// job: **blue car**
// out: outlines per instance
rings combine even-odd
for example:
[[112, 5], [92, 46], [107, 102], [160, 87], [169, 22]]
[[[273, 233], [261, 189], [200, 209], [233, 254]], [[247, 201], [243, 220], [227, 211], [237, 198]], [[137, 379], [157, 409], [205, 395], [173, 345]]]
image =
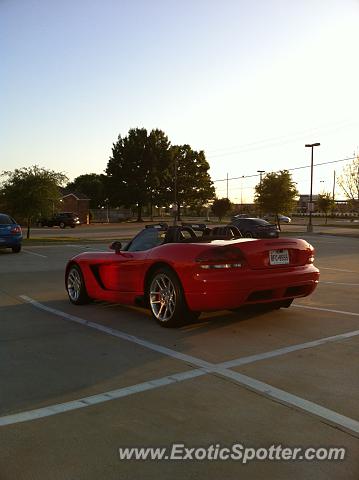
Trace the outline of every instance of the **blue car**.
[[19, 253], [21, 250], [22, 236], [22, 232], [21, 228], [14, 219], [10, 216], [6, 214], [0, 213], [0, 248], [11, 248], [14, 253]]

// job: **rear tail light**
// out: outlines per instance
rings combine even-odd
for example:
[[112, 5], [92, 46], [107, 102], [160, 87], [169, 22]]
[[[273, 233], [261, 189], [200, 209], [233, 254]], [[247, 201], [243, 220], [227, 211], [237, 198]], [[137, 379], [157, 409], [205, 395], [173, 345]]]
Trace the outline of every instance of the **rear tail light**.
[[205, 269], [222, 269], [237, 268], [241, 268], [245, 265], [246, 261], [245, 257], [242, 251], [236, 247], [228, 246], [218, 247], [209, 249], [203, 252], [196, 258], [196, 262], [200, 264], [200, 268]]
[[315, 255], [314, 257], [315, 251], [314, 247], [311, 246], [313, 245], [309, 245], [309, 248], [307, 250], [308, 257], [307, 260], [307, 264], [312, 264], [314, 263]]
[[10, 233], [15, 235], [17, 234], [21, 234], [21, 228], [20, 226], [16, 226], [12, 228], [11, 227]]

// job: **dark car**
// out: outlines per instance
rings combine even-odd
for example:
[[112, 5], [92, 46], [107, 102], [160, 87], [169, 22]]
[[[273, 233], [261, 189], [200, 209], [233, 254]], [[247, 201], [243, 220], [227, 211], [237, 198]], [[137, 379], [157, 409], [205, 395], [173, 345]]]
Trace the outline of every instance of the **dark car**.
[[251, 218], [250, 215], [243, 213], [239, 213], [241, 214], [235, 214], [235, 215], [231, 217], [231, 221], [232, 223], [236, 220], [242, 218]]
[[237, 227], [240, 231], [243, 236], [249, 238], [277, 238], [279, 235], [278, 230], [276, 226], [270, 223], [265, 220], [257, 218], [238, 218], [233, 220], [231, 224]]
[[37, 226], [40, 227], [46, 226], [48, 227], [59, 226], [60, 228], [64, 228], [69, 227], [73, 228], [78, 225], [80, 225], [80, 221], [78, 216], [72, 212], [61, 212], [56, 214], [49, 218], [42, 218], [37, 221]]
[[21, 228], [14, 219], [10, 216], [6, 214], [0, 213], [0, 248], [11, 248], [14, 253], [19, 253], [21, 250], [22, 238], [22, 233]]

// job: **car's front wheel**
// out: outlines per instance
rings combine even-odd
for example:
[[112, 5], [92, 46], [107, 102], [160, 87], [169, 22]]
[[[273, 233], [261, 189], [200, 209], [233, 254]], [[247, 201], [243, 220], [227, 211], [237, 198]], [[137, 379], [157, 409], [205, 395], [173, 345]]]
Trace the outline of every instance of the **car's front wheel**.
[[66, 289], [70, 300], [72, 304], [78, 305], [88, 304], [91, 300], [87, 293], [83, 275], [79, 266], [74, 264], [69, 269], [66, 276]]
[[18, 246], [12, 247], [12, 252], [15, 253], [19, 253], [21, 250], [21, 245], [16, 245]]
[[153, 316], [158, 323], [164, 327], [176, 327], [188, 323], [196, 318], [196, 314], [190, 311], [187, 306], [184, 295], [182, 286], [176, 274], [171, 269], [163, 267], [154, 272], [149, 282], [148, 295], [148, 302]]

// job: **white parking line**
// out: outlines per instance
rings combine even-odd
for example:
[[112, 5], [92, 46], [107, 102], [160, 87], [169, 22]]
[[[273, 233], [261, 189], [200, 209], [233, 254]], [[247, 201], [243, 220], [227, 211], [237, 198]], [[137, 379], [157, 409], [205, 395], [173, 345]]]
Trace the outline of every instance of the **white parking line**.
[[[42, 304], [22, 294], [21, 298], [35, 307], [63, 318], [137, 344], [166, 355], [200, 367], [200, 369], [182, 373], [182, 379], [192, 378], [208, 373], [216, 373], [221, 376], [233, 380], [240, 385], [266, 397], [310, 414], [328, 423], [351, 433], [359, 435], [359, 422], [329, 409], [250, 377], [228, 369], [221, 364], [216, 365], [203, 360], [153, 343], [111, 328], [92, 322], [88, 321]], [[4, 424], [16, 423], [52, 415], [63, 412], [99, 403], [106, 398], [118, 398], [129, 395], [135, 392], [170, 384], [169, 378], [176, 378], [171, 376], [117, 390], [112, 392], [112, 396], [105, 393], [71, 402], [55, 405], [41, 409], [20, 413], [5, 417], [0, 417], [0, 422], [9, 422]]]
[[22, 249], [22, 252], [36, 256], [44, 258], [48, 258], [47, 257], [46, 255], [39, 254], [28, 250]]
[[210, 370], [212, 369], [213, 364], [197, 358], [162, 346], [128, 334], [112, 328], [93, 322], [78, 317], [47, 306], [40, 303], [25, 295], [21, 295], [20, 298], [36, 307], [37, 308], [48, 312], [67, 320], [80, 324], [121, 339], [132, 342], [168, 356], [172, 357], [185, 362], [185, 363]]
[[130, 386], [82, 398], [76, 400], [41, 408], [0, 417], [0, 426], [4, 426], [29, 421], [83, 408], [121, 398], [138, 393], [179, 382], [206, 374], [204, 370], [197, 369], [192, 370], [172, 375]]
[[359, 286], [359, 283], [348, 283], [340, 282], [324, 281], [320, 281], [320, 284], [336, 285], [345, 286]]
[[359, 273], [358, 271], [354, 271], [345, 269], [334, 268], [330, 267], [317, 267], [321, 270], [331, 270], [340, 272], [353, 273]]
[[272, 358], [294, 352], [300, 350], [311, 348], [323, 345], [328, 343], [332, 343], [341, 341], [350, 338], [354, 337], [359, 336], [359, 329], [354, 331], [346, 332], [345, 333], [319, 339], [278, 349], [258, 354], [240, 358], [221, 363], [221, 367], [226, 368], [231, 368], [267, 359]]
[[331, 424], [341, 427], [343, 430], [359, 434], [359, 421], [350, 418], [317, 404], [268, 384], [234, 371], [223, 369], [221, 373], [222, 375], [235, 381], [241, 385], [246, 386], [253, 391], [271, 399], [276, 399], [279, 403], [294, 407], [300, 411], [304, 411], [312, 415], [328, 421]]
[[318, 307], [311, 306], [299, 304], [293, 304], [292, 306], [294, 307], [312, 310], [327, 312], [340, 314], [352, 316], [359, 316], [359, 313], [330, 309]]

